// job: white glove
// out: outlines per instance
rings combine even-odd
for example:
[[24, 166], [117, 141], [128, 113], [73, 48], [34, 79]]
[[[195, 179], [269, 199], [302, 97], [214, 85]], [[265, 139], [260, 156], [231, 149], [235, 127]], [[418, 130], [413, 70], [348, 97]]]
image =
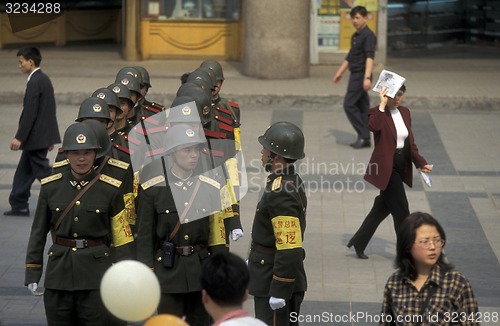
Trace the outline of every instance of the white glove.
[[235, 241], [236, 241], [244, 235], [242, 229], [235, 229], [231, 231], [232, 235], [232, 240]]
[[278, 298], [271, 296], [269, 300], [269, 303], [272, 310], [276, 310], [285, 307], [286, 303], [285, 299], [279, 298]]
[[37, 284], [37, 283], [30, 283], [29, 285], [28, 283], [28, 288], [31, 293], [35, 296], [38, 296], [43, 294], [43, 292], [37, 292], [38, 285]]

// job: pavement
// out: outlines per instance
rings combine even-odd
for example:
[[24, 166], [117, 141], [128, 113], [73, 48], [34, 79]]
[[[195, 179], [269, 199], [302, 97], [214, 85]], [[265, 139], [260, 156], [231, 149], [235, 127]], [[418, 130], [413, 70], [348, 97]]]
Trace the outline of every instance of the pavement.
[[[226, 79], [222, 91], [225, 96], [240, 103], [242, 120], [242, 143], [248, 177], [249, 192], [241, 201], [241, 214], [246, 236], [233, 244], [231, 250], [243, 257], [247, 256], [254, 210], [266, 176], [260, 165], [260, 146], [256, 139], [271, 123], [284, 120], [296, 123], [303, 129], [306, 139], [306, 158], [297, 165], [308, 187], [308, 216], [304, 244], [307, 254], [305, 261], [309, 285], [301, 311], [301, 325], [377, 325], [386, 280], [394, 270], [395, 238], [391, 219], [386, 219], [380, 226], [366, 251], [369, 260], [357, 259], [353, 250], [347, 249], [345, 245], [364, 219], [378, 191], [363, 180], [364, 170], [371, 154], [371, 149], [354, 150], [349, 145], [356, 137], [343, 111], [342, 100], [346, 87], [347, 75], [335, 87], [331, 82], [331, 77], [339, 65], [310, 66], [310, 77], [293, 80], [264, 80], [243, 76], [241, 63], [222, 62]], [[428, 211], [441, 222], [447, 234], [446, 252], [449, 260], [470, 280], [479, 303], [485, 325], [499, 325], [500, 303], [500, 152], [500, 95], [498, 84], [500, 77], [500, 59], [497, 48], [458, 47], [451, 51], [422, 52], [388, 59], [385, 65], [376, 63], [376, 74], [383, 69], [392, 70], [407, 78], [406, 104], [412, 111], [413, 130], [420, 152], [434, 167], [432, 187], [426, 186], [414, 169], [414, 187], [407, 190], [411, 211]], [[76, 116], [79, 103], [96, 89], [112, 83], [119, 68], [130, 65], [143, 65], [150, 73], [153, 86], [147, 98], [168, 105], [179, 85], [180, 74], [196, 69], [200, 61], [162, 61], [126, 62], [121, 59], [118, 47], [109, 45], [74, 45], [63, 48], [41, 47], [43, 57], [42, 68], [51, 78], [55, 88], [61, 134]], [[42, 297], [33, 297], [23, 285], [25, 253], [34, 214], [29, 217], [7, 217], [0, 214], [0, 325], [46, 325]], [[9, 150], [9, 145], [17, 127], [26, 80], [17, 68], [16, 49], [0, 50], [0, 110], [3, 114], [0, 125], [0, 211], [9, 210], [8, 197], [13, 176], [20, 154]], [[34, 183], [29, 207], [34, 212], [40, 185]], [[377, 94], [372, 92], [372, 105], [377, 105]], [[251, 298], [244, 306], [253, 312]]]

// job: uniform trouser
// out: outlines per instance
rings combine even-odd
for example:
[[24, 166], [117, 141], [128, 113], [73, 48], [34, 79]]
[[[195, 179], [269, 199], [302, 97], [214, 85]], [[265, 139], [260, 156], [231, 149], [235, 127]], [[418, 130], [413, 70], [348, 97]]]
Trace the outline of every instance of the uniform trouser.
[[395, 154], [393, 168], [389, 183], [386, 189], [381, 191], [379, 195], [375, 198], [373, 206], [360, 227], [350, 241], [357, 249], [364, 251], [373, 235], [381, 222], [390, 214], [393, 216], [394, 228], [397, 236], [400, 225], [409, 214], [409, 207], [400, 171], [404, 170], [405, 158], [404, 154]]
[[368, 127], [368, 121], [369, 99], [368, 93], [363, 89], [364, 71], [360, 72], [351, 72], [349, 79], [347, 90], [344, 100], [344, 109], [348, 119], [355, 130], [359, 139], [370, 139], [370, 133]]
[[304, 292], [293, 293], [291, 300], [286, 300], [285, 307], [276, 310], [272, 310], [269, 304], [270, 297], [254, 297], [255, 318], [259, 319], [268, 325], [284, 326], [289, 325], [299, 325], [298, 321], [298, 316], [300, 313], [300, 307], [304, 297]]
[[9, 198], [9, 202], [13, 210], [23, 210], [29, 208], [28, 201], [31, 193], [30, 192], [31, 187], [35, 179], [43, 179], [51, 174], [51, 169], [47, 156], [48, 148], [43, 149], [33, 150], [30, 151], [23, 150], [14, 176], [12, 188]]
[[203, 305], [201, 291], [194, 291], [196, 292], [182, 293], [162, 293], [159, 306], [158, 307], [158, 314], [171, 314], [180, 317], [186, 316], [186, 322], [192, 326], [204, 326], [208, 325], [209, 317]]
[[101, 298], [99, 290], [90, 290], [68, 291], [45, 289], [44, 296], [44, 300], [47, 322], [49, 326], [95, 326], [126, 325], [126, 322], [119, 320], [106, 310]]

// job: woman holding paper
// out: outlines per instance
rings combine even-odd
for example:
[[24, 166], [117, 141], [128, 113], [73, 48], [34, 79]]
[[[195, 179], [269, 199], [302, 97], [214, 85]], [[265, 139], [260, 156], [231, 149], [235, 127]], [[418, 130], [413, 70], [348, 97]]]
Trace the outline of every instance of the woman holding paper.
[[409, 208], [403, 182], [412, 187], [412, 162], [425, 173], [431, 172], [432, 168], [420, 154], [415, 143], [411, 127], [411, 114], [407, 107], [400, 106], [406, 89], [404, 84], [393, 98], [387, 97], [388, 88], [380, 88], [380, 105], [370, 109], [368, 114], [369, 118], [368, 127], [374, 134], [375, 147], [366, 171], [364, 178], [380, 190], [380, 194], [375, 198], [373, 206], [363, 223], [347, 245], [350, 249], [353, 245], [359, 259], [365, 259], [369, 258], [364, 253], [365, 249], [380, 223], [390, 214], [393, 216], [394, 226], [397, 235], [401, 222], [409, 215]]

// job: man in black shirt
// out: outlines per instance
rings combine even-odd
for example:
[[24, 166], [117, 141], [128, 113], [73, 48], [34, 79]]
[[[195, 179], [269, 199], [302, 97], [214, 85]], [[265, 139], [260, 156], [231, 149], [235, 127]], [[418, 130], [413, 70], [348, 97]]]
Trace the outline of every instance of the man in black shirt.
[[367, 25], [367, 11], [365, 7], [357, 6], [351, 10], [350, 14], [353, 25], [356, 29], [351, 39], [351, 48], [344, 61], [332, 79], [333, 83], [337, 85], [345, 70], [349, 69], [351, 73], [349, 79], [347, 91], [344, 101], [344, 109], [349, 120], [357, 133], [357, 140], [351, 146], [357, 149], [371, 146], [370, 135], [368, 128], [368, 121], [369, 97], [367, 92], [371, 87], [372, 73], [376, 43], [376, 37]]

